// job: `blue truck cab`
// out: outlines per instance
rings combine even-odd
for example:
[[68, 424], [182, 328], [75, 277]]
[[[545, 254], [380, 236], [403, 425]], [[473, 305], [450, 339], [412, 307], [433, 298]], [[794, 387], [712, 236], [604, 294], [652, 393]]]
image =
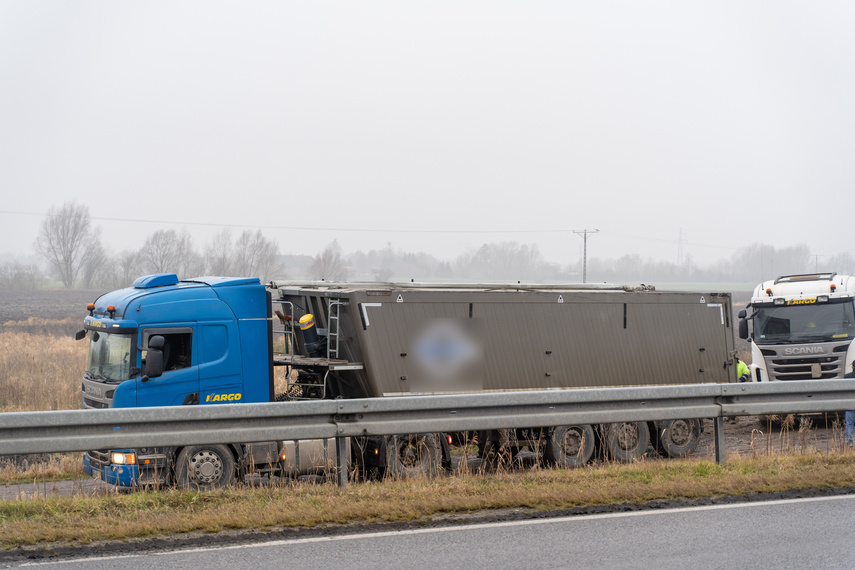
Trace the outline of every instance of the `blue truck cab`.
[[[272, 326], [268, 293], [257, 278], [205, 277], [180, 281], [175, 274], [156, 274], [140, 277], [131, 287], [104, 294], [88, 307], [89, 313], [77, 338], [90, 337], [88, 363], [82, 385], [82, 408], [87, 409], [273, 402]], [[84, 470], [91, 475], [98, 475], [111, 485], [129, 486], [147, 482], [164, 483], [174, 476], [181, 450], [174, 448], [144, 448], [133, 450], [88, 451], [84, 455]], [[233, 456], [219, 460], [239, 462], [244, 451], [239, 444], [224, 445]], [[201, 450], [199, 456], [207, 470], [211, 454]]]

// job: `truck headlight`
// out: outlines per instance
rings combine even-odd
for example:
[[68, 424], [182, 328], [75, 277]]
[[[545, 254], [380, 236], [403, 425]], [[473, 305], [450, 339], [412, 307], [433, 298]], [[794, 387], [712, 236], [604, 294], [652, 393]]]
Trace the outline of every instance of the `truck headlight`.
[[111, 456], [112, 463], [122, 465], [131, 465], [136, 463], [136, 458], [134, 453], [125, 453], [113, 452]]

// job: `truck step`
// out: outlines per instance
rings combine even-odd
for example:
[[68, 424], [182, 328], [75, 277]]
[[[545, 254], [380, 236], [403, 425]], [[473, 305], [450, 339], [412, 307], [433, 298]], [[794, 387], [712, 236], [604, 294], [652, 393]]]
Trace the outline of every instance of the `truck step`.
[[307, 357], [296, 355], [274, 354], [273, 359], [274, 365], [279, 366], [287, 365], [299, 368], [309, 368], [316, 367], [325, 368], [332, 371], [351, 370], [360, 370], [364, 369], [363, 363], [357, 362], [350, 362], [346, 360], [330, 359], [319, 357]]

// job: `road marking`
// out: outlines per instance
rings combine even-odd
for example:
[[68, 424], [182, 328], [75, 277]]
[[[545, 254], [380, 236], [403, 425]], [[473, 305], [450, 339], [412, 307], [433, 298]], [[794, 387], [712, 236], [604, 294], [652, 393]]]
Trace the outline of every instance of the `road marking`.
[[66, 560], [24, 563], [20, 566], [42, 566], [64, 564], [75, 564], [88, 561], [118, 560], [154, 556], [164, 556], [176, 554], [187, 554], [233, 550], [247, 548], [293, 545], [402, 536], [489, 529], [519, 526], [537, 525], [627, 517], [652, 516], [691, 512], [698, 512], [739, 508], [747, 508], [782, 505], [811, 502], [855, 499], [854, 494], [834, 496], [737, 503], [718, 505], [706, 505], [668, 509], [645, 510], [616, 513], [606, 513], [513, 521], [467, 524], [443, 527], [374, 532], [358, 534], [290, 539], [217, 547], [205, 547], [185, 549], [178, 549], [170, 551], [108, 556], [96, 556], [85, 558], [74, 558]]

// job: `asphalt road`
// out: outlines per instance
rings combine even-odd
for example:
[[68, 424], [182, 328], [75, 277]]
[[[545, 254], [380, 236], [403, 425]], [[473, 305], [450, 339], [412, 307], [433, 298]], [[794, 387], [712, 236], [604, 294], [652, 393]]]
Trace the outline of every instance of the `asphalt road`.
[[633, 568], [793, 568], [851, 568], [855, 563], [855, 546], [850, 531], [855, 519], [855, 495], [839, 496], [550, 518], [319, 537], [232, 546], [198, 548], [190, 550], [145, 551], [118, 555], [25, 563], [25, 565], [88, 569], [212, 568], [225, 566], [231, 569], [277, 567], [308, 569], [346, 568], [350, 570], [385, 568], [429, 569], [444, 568]]

